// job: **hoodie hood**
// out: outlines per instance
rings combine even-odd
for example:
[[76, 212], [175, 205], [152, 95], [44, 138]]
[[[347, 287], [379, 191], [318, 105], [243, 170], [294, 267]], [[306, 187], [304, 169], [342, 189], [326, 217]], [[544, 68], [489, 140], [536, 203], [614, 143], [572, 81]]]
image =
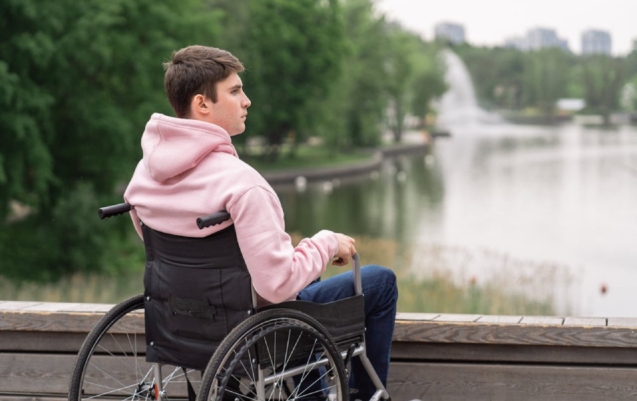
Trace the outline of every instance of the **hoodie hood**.
[[193, 168], [206, 156], [212, 152], [223, 152], [237, 157], [236, 151], [231, 142], [230, 135], [222, 128], [216, 125], [198, 120], [169, 117], [155, 112], [146, 125], [141, 141], [143, 153], [143, 163], [153, 180], [163, 182]]

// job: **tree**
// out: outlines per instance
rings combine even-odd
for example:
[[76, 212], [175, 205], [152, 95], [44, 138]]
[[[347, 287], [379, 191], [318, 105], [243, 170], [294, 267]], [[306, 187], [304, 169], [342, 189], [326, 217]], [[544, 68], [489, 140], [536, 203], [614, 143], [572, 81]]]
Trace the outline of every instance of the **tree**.
[[[176, 2], [165, 0], [58, 1], [6, 0], [0, 4], [0, 104], [0, 127], [3, 137], [0, 147], [0, 222], [3, 239], [0, 243], [0, 272], [14, 271], [25, 276], [55, 276], [61, 272], [98, 268], [102, 264], [106, 239], [95, 220], [95, 210], [100, 204], [122, 198], [116, 187], [125, 183], [140, 156], [139, 139], [145, 122], [153, 111], [170, 112], [163, 94], [161, 61], [169, 58], [172, 51], [191, 43], [204, 43], [214, 38], [216, 13], [199, 0]], [[9, 224], [5, 220], [12, 200], [28, 206], [32, 212], [27, 219]]]
[[593, 55], [584, 57], [581, 64], [582, 77], [585, 90], [586, 109], [601, 114], [607, 126], [610, 122], [610, 113], [619, 108], [620, 91], [624, 84], [626, 79], [625, 72], [625, 64], [624, 60], [604, 55]]
[[412, 86], [413, 92], [411, 110], [413, 115], [419, 118], [422, 124], [424, 124], [425, 119], [431, 108], [431, 101], [435, 98], [440, 97], [447, 89], [447, 85], [444, 79], [444, 68], [440, 59], [434, 56], [433, 52], [439, 50], [435, 47], [431, 48], [427, 44], [421, 43], [422, 50], [413, 54], [415, 69], [415, 73]]
[[388, 116], [388, 122], [395, 142], [400, 142], [404, 129], [404, 120], [409, 108], [412, 92], [408, 89], [413, 79], [414, 67], [411, 62], [410, 55], [415, 49], [415, 38], [409, 33], [404, 31], [397, 25], [388, 25], [387, 28], [391, 43], [385, 62], [385, 67], [387, 78], [387, 90], [389, 95]]
[[569, 68], [567, 59], [568, 55], [563, 50], [556, 48], [549, 48], [527, 53], [525, 59], [524, 82], [524, 94], [526, 105], [533, 105], [539, 108], [545, 116], [552, 117], [555, 113], [556, 101], [566, 93]]
[[244, 78], [247, 93], [255, 105], [250, 112], [250, 135], [257, 134], [265, 137], [269, 146], [269, 156], [276, 160], [281, 145], [285, 139], [294, 135], [296, 139], [315, 117], [309, 109], [311, 99], [327, 97], [339, 75], [345, 42], [340, 7], [337, 0], [248, 0], [248, 6], [250, 23], [240, 50], [236, 52], [246, 67]]
[[383, 115], [388, 99], [385, 88], [386, 74], [384, 66], [385, 55], [390, 43], [385, 32], [384, 17], [375, 15], [373, 4], [370, 0], [348, 0], [343, 2], [343, 10], [348, 50], [344, 57], [342, 73], [337, 81], [331, 96], [324, 101], [320, 110], [326, 115], [330, 116], [329, 125], [322, 128], [329, 147], [334, 150], [352, 147], [369, 147], [378, 145], [381, 139]]

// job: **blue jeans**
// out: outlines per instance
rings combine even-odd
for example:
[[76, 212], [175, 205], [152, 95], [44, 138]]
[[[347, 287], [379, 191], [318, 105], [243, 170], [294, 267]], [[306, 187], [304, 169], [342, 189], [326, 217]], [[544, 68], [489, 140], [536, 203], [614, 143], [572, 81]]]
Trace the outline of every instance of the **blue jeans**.
[[[395, 322], [398, 293], [395, 274], [392, 270], [377, 265], [368, 265], [361, 268], [362, 286], [365, 301], [366, 331], [365, 338], [367, 353], [369, 359], [381, 381], [386, 387], [390, 360], [390, 352]], [[353, 272], [347, 272], [309, 285], [298, 294], [297, 299], [319, 303], [326, 303], [345, 298], [355, 295], [353, 276]], [[377, 389], [368, 375], [359, 359], [355, 357], [352, 361], [352, 372], [349, 383], [350, 389], [357, 390], [352, 394], [351, 399], [369, 400]]]

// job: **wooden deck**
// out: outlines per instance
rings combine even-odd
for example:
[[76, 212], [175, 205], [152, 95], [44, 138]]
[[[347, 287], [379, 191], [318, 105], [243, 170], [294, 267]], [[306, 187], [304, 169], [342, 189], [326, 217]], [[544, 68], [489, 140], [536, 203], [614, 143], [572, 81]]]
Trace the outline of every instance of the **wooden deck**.
[[[599, 318], [450, 315], [401, 313], [397, 317], [389, 385], [390, 394], [395, 401], [417, 398], [425, 400], [614, 400], [637, 399], [637, 318]], [[60, 400], [64, 398], [77, 351], [88, 332], [110, 305], [90, 304], [23, 302], [0, 302], [0, 400]]]

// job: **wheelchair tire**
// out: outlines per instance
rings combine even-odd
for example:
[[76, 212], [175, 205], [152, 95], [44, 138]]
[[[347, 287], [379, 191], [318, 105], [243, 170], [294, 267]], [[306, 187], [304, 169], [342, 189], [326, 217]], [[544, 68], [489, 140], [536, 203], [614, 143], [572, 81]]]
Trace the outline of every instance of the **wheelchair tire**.
[[[202, 378], [202, 385], [197, 400], [202, 401], [291, 400], [306, 401], [317, 399], [335, 401], [348, 401], [347, 379], [342, 357], [331, 336], [321, 324], [307, 314], [291, 309], [271, 309], [259, 313], [249, 318], [232, 330], [219, 346], [213, 355]], [[309, 371], [319, 372], [319, 376], [325, 380], [327, 394], [323, 393], [320, 385], [308, 388], [316, 382], [317, 376]], [[316, 370], [316, 361], [324, 361], [324, 367]], [[261, 377], [269, 378], [260, 382], [258, 367], [263, 370]]]
[[[97, 324], [91, 331], [80, 348], [69, 387], [68, 401], [79, 401], [84, 399], [135, 400], [151, 400], [155, 398], [155, 385], [156, 379], [152, 364], [145, 362], [145, 329], [143, 296], [139, 295], [130, 298], [113, 307]], [[174, 398], [188, 398], [188, 390], [183, 371], [180, 367], [164, 365], [162, 369], [163, 397]], [[188, 377], [196, 388], [200, 380], [192, 381], [193, 377]]]

